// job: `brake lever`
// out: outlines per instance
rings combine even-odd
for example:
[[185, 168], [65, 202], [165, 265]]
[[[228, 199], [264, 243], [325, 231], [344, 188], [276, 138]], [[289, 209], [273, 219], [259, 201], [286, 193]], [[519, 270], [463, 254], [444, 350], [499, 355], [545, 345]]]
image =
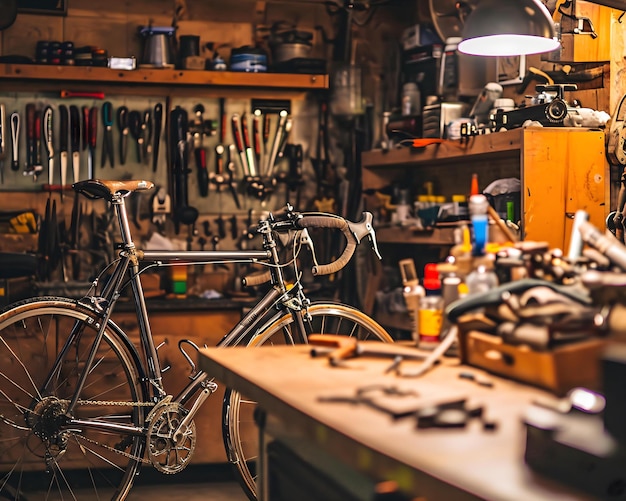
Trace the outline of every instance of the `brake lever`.
[[300, 230], [299, 241], [300, 245], [307, 245], [311, 253], [313, 263], [317, 267], [320, 265], [317, 261], [314, 245], [307, 228], [302, 228], [304, 229]]
[[371, 247], [380, 261], [382, 257], [378, 249], [375, 231], [372, 224], [373, 216], [371, 212], [362, 212], [363, 217], [361, 221], [355, 223], [348, 221], [348, 226], [358, 243], [360, 244], [363, 237], [368, 236], [369, 238]]

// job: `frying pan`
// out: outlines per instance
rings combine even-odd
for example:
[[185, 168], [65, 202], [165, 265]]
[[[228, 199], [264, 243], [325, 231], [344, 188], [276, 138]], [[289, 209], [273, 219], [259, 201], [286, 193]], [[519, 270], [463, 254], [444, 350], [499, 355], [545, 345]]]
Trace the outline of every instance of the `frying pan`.
[[17, 0], [0, 0], [0, 30], [3, 30], [11, 26], [15, 21], [17, 14]]

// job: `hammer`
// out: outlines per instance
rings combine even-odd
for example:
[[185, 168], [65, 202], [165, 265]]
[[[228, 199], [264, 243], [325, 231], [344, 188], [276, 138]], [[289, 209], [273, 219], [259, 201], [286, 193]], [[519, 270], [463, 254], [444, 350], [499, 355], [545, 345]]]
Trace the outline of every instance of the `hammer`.
[[[321, 334], [311, 334], [308, 338], [309, 344], [314, 345], [311, 351], [311, 356], [316, 356], [327, 355], [331, 365], [335, 366], [340, 365], [342, 361], [348, 358], [362, 356], [393, 358], [400, 357], [404, 359], [419, 360], [424, 360], [427, 356], [417, 351], [413, 348], [395, 344], [396, 343], [383, 343], [381, 342], [369, 343], [358, 342], [356, 338], [343, 335]], [[315, 349], [316, 346], [320, 347], [335, 348], [329, 352], [324, 350]]]

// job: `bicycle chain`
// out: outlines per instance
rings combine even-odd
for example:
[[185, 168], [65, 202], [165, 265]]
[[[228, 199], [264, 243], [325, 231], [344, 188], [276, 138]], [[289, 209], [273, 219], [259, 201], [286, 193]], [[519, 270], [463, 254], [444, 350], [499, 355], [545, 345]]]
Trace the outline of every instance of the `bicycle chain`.
[[[86, 405], [117, 406], [153, 407], [157, 404], [150, 402], [115, 401], [83, 400], [79, 399], [76, 404]], [[131, 454], [115, 448], [106, 444], [104, 444], [80, 434], [76, 434], [75, 436], [93, 444], [111, 451], [115, 453], [144, 464], [152, 464], [151, 460], [140, 457], [136, 457]], [[69, 403], [68, 399], [63, 401]]]

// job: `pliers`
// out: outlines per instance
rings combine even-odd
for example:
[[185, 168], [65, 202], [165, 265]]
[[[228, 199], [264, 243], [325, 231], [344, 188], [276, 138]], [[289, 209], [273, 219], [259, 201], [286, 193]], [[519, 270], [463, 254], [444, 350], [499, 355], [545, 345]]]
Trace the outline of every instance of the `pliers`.
[[120, 133], [120, 145], [119, 143], [120, 151], [120, 164], [124, 165], [126, 161], [126, 157], [128, 140], [129, 131], [128, 118], [129, 111], [126, 106], [122, 106], [118, 108], [117, 115], [117, 120], [118, 126]]

